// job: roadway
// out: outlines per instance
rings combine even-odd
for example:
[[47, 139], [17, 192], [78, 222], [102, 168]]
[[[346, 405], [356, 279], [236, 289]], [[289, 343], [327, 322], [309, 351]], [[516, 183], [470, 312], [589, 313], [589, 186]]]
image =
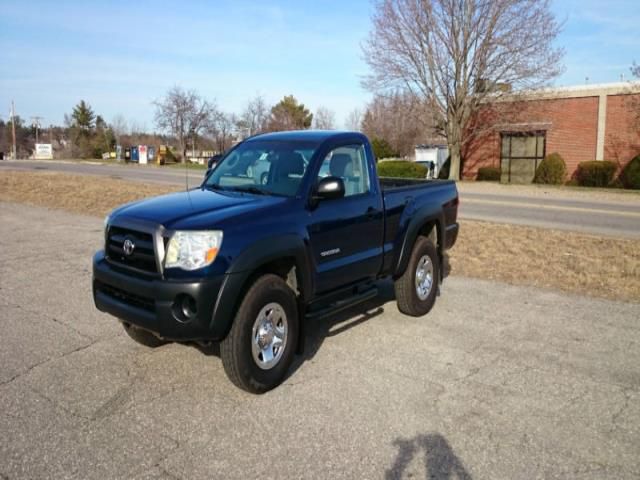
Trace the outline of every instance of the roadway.
[[[620, 201], [614, 201], [591, 198], [586, 194], [578, 198], [565, 197], [561, 190], [544, 197], [501, 192], [495, 193], [468, 191], [461, 186], [461, 195], [460, 218], [567, 230], [593, 234], [633, 238], [640, 238], [640, 196], [620, 195]], [[40, 171], [44, 170], [77, 174], [102, 175], [115, 178], [152, 183], [197, 186], [201, 181], [203, 172], [199, 170], [184, 170], [151, 166], [127, 165], [109, 165], [85, 162], [29, 161], [0, 161], [0, 168]]]

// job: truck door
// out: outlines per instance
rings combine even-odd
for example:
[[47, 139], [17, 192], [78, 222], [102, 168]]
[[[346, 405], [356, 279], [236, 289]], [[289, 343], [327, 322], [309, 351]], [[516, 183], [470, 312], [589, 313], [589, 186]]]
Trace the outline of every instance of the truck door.
[[308, 227], [310, 240], [316, 266], [316, 293], [323, 293], [339, 286], [376, 277], [381, 268], [383, 255], [384, 215], [382, 199], [378, 186], [372, 182], [364, 145], [348, 145], [338, 147], [330, 151], [322, 161], [318, 174], [319, 178], [331, 175], [342, 178], [345, 185], [345, 197], [338, 199], [320, 201], [316, 208], [311, 211]]

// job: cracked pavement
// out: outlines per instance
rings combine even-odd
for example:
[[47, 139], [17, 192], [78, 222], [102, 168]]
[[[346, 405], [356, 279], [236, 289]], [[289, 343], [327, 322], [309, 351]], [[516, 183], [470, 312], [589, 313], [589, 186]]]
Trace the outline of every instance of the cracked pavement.
[[264, 396], [252, 396], [233, 387], [225, 377], [216, 347], [205, 349], [172, 343], [154, 350], [137, 345], [126, 336], [116, 320], [95, 310], [91, 297], [91, 256], [102, 243], [102, 219], [0, 202], [0, 478], [155, 479], [268, 478], [638, 478], [640, 470], [640, 303], [621, 303], [457, 277], [448, 278], [434, 309], [428, 316], [418, 319], [402, 316], [394, 305], [392, 284], [381, 282], [381, 298], [311, 326], [305, 355], [297, 359], [285, 384]]

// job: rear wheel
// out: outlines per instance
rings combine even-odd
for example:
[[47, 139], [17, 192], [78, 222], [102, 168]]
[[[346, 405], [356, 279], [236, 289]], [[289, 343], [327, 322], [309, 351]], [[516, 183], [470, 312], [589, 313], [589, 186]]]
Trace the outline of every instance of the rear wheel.
[[165, 344], [168, 342], [157, 337], [151, 333], [142, 329], [140, 329], [132, 325], [125, 322], [122, 322], [124, 329], [128, 336], [138, 343], [145, 346], [152, 348], [156, 348]]
[[415, 242], [408, 265], [403, 275], [396, 280], [394, 285], [398, 307], [401, 312], [413, 316], [421, 316], [427, 314], [434, 305], [440, 276], [438, 254], [435, 245], [425, 237], [420, 236]]
[[263, 393], [278, 386], [283, 380], [293, 359], [299, 328], [297, 307], [295, 295], [283, 279], [275, 275], [269, 274], [258, 278], [245, 295], [236, 315], [228, 336], [221, 342], [220, 351], [225, 372], [231, 381], [237, 386], [251, 393]]

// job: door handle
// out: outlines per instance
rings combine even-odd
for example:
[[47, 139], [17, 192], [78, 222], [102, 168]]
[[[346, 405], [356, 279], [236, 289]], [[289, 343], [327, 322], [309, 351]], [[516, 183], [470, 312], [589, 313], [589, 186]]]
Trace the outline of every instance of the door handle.
[[377, 216], [378, 212], [375, 208], [370, 206], [367, 210], [366, 213], [367, 218], [369, 219], [373, 219]]

